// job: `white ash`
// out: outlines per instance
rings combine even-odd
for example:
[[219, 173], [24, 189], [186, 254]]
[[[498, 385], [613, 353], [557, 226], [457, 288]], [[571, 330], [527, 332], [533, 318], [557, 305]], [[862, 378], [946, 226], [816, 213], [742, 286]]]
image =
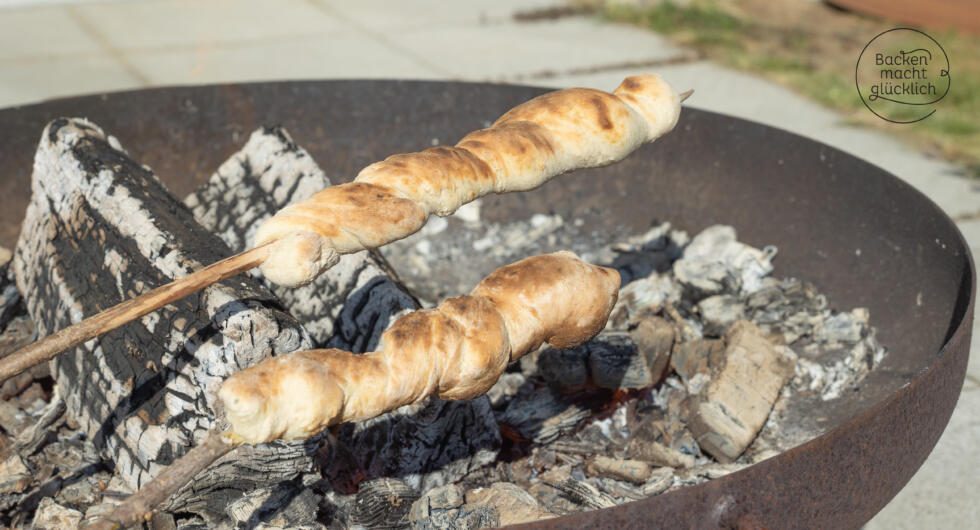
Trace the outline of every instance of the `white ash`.
[[62, 506], [57, 503], [50, 497], [45, 497], [39, 504], [32, 523], [31, 528], [39, 530], [49, 530], [76, 528], [81, 522], [83, 514], [76, 510]]
[[740, 294], [750, 294], [761, 288], [762, 279], [772, 272], [773, 268], [771, 261], [777, 252], [774, 246], [759, 250], [737, 241], [735, 229], [729, 226], [716, 225], [706, 229], [692, 239], [684, 249], [683, 256], [675, 262], [673, 267], [674, 277], [685, 287], [698, 291], [704, 295], [718, 294], [724, 292], [732, 292]]
[[598, 238], [581, 222], [566, 219], [559, 215], [538, 213], [523, 220], [505, 223], [495, 223], [482, 220], [480, 201], [476, 200], [447, 218], [432, 218], [418, 233], [383, 247], [381, 252], [399, 272], [407, 287], [427, 305], [434, 305], [436, 301], [470, 291], [488, 271], [458, 265], [478, 255], [484, 264], [497, 266], [532, 255], [560, 250], [570, 250], [592, 262], [608, 262], [617, 258], [624, 262], [619, 269], [637, 277], [645, 276], [654, 270], [668, 266], [678, 252], [676, 241], [683, 241], [684, 234], [670, 232], [669, 225], [657, 228], [627, 242], [618, 244], [620, 251], [613, 250], [613, 245], [597, 248], [592, 242]]

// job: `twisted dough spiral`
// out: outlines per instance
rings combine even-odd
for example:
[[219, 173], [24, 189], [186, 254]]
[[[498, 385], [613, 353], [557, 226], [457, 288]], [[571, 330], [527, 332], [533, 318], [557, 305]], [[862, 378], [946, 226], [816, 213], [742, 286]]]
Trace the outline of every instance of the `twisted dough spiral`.
[[266, 360], [227, 379], [218, 394], [235, 436], [247, 443], [306, 438], [333, 424], [367, 419], [435, 394], [444, 399], [469, 399], [485, 393], [496, 382], [508, 363], [547, 343], [560, 348], [575, 346], [591, 338], [603, 328], [619, 293], [620, 277], [615, 270], [587, 264], [568, 251], [528, 258], [500, 268], [484, 279], [469, 295], [447, 299], [434, 309], [417, 311], [400, 318], [383, 334], [378, 351], [361, 355], [334, 349], [304, 351]]
[[284, 208], [258, 228], [256, 245], [277, 241], [261, 270], [271, 282], [292, 287], [307, 283], [334, 264], [340, 255], [378, 247], [405, 237], [421, 229], [430, 214], [448, 215], [464, 204], [487, 194], [534, 189], [556, 175], [579, 168], [596, 167], [619, 161], [644, 143], [652, 141], [674, 128], [680, 113], [680, 97], [666, 82], [656, 75], [628, 76], [613, 94], [591, 89], [575, 88], [545, 94], [518, 106], [503, 115], [491, 127], [468, 134], [454, 147], [436, 147], [415, 153], [395, 155], [364, 168], [353, 182], [325, 189], [305, 201]]

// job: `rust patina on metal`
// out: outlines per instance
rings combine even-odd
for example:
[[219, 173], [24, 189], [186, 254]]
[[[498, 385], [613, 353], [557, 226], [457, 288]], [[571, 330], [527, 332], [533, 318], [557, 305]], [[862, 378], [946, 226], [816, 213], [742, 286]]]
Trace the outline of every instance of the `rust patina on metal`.
[[[780, 130], [708, 112], [687, 108], [674, 132], [615, 166], [571, 174], [532, 192], [485, 199], [482, 215], [493, 222], [526, 217], [529, 212], [549, 212], [583, 220], [609, 242], [647, 228], [654, 219], [671, 220], [677, 227], [693, 232], [715, 223], [733, 224], [747, 244], [779, 246], [779, 273], [808, 279], [842, 307], [868, 307], [889, 354], [858, 390], [832, 402], [798, 407], [797, 418], [824, 433], [806, 444], [726, 477], [617, 507], [529, 524], [534, 528], [767, 527], [860, 527], [904, 486], [934, 447], [949, 419], [962, 386], [968, 358], [976, 279], [968, 247], [952, 221], [925, 196], [885, 171], [825, 145]], [[537, 88], [484, 84], [381, 81], [320, 81], [168, 88], [67, 99], [0, 111], [0, 244], [13, 245], [29, 195], [31, 159], [43, 125], [59, 116], [86, 116], [122, 139], [136, 159], [151, 165], [177, 196], [183, 196], [199, 184], [260, 125], [281, 123], [318, 161], [335, 182], [351, 178], [360, 167], [392, 153], [416, 150], [437, 143], [450, 143], [513, 106], [544, 91]], [[490, 271], [495, 265], [474, 256], [470, 265]]]

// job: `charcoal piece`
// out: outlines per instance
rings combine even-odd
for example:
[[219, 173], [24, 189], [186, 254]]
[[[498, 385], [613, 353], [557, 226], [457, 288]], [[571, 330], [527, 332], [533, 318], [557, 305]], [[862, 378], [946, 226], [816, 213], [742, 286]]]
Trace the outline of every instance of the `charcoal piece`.
[[737, 241], [734, 228], [722, 225], [715, 225], [706, 229], [693, 238], [685, 248], [682, 257], [673, 264], [673, 271], [676, 279], [695, 295], [695, 299], [725, 292], [732, 294], [749, 294], [761, 288], [763, 279], [773, 270], [771, 260], [775, 253], [775, 248], [769, 247], [763, 250], [756, 249]]
[[537, 358], [537, 367], [536, 371], [552, 387], [561, 390], [570, 390], [584, 388], [589, 383], [589, 370], [588, 366], [589, 352], [587, 346], [583, 345], [578, 347], [566, 349], [547, 348], [541, 351]]
[[855, 344], [867, 333], [869, 316], [868, 310], [863, 308], [857, 308], [849, 312], [843, 312], [835, 314], [821, 321], [816, 325], [813, 333], [814, 339], [833, 347], [843, 344]]
[[63, 484], [55, 499], [60, 503], [69, 506], [79, 508], [87, 507], [98, 503], [102, 496], [102, 491], [100, 486], [104, 486], [111, 478], [109, 472], [100, 468], [97, 464], [93, 464], [89, 469], [85, 470], [85, 474], [72, 481]]
[[668, 274], [662, 274], [654, 272], [647, 276], [624, 285], [620, 291], [618, 299], [610, 315], [609, 326], [615, 329], [624, 329], [634, 322], [661, 312], [667, 304], [676, 304], [681, 300], [682, 286]]
[[700, 374], [706, 376], [710, 375], [710, 367], [720, 362], [724, 354], [725, 345], [723, 340], [717, 339], [708, 340], [698, 339], [679, 343], [674, 348], [670, 361], [670, 366], [681, 378], [686, 386], [696, 376]]
[[507, 525], [525, 523], [555, 517], [555, 515], [543, 508], [533, 496], [523, 489], [516, 485], [508, 482], [497, 482], [486, 488], [477, 488], [466, 493], [467, 504], [463, 507], [473, 510], [483, 507], [493, 507], [498, 515], [498, 524]]
[[577, 440], [573, 438], [570, 439], [566, 438], [554, 442], [548, 445], [548, 448], [554, 451], [567, 454], [590, 456], [595, 454], [597, 450], [597, 445], [592, 442]]
[[638, 437], [634, 437], [629, 443], [627, 447], [627, 453], [630, 457], [641, 461], [648, 462], [656, 466], [676, 468], [686, 468], [693, 467], [695, 463], [695, 459], [692, 455], [684, 453], [674, 448], [655, 441]]
[[[258, 282], [246, 275], [223, 281], [61, 355], [50, 366], [69, 413], [129, 487], [138, 488], [200, 440], [213, 427], [217, 388], [225, 377], [264, 358], [312, 346], [305, 331]], [[232, 254], [222, 241], [196, 224], [191, 213], [172, 196], [150, 170], [129, 158], [115, 139], [84, 119], [57, 119], [44, 130], [35, 159], [31, 199], [13, 261], [17, 284], [27, 301], [27, 308], [42, 337], [90, 315]], [[311, 469], [314, 442], [255, 446], [227, 457], [199, 475], [176, 499], [202, 508], [209, 505], [220, 514], [225, 502], [249, 488], [288, 479]]]
[[194, 516], [189, 517], [182, 517], [176, 521], [176, 530], [211, 530], [211, 527], [202, 518]]
[[21, 296], [17, 288], [11, 265], [13, 253], [5, 247], [0, 247], [0, 331], [5, 330], [9, 322], [15, 317], [26, 313]]
[[30, 425], [30, 417], [14, 402], [4, 400], [0, 402], [0, 425], [6, 436], [12, 437], [26, 428]]
[[669, 270], [673, 261], [680, 257], [682, 251], [682, 247], [686, 242], [686, 236], [680, 233], [672, 231], [670, 223], [663, 223], [638, 236], [631, 237], [624, 242], [612, 246], [611, 250], [617, 254], [610, 265], [620, 273], [623, 285], [627, 285], [636, 280], [647, 277], [653, 273], [662, 273]]
[[[885, 349], [878, 343], [874, 329], [861, 331], [868, 334], [854, 344], [842, 351], [836, 351], [817, 362], [801, 357], [797, 361], [797, 375], [793, 381], [794, 387], [817, 393], [823, 401], [839, 398], [845, 390], [855, 387], [884, 357]], [[820, 343], [810, 344], [807, 348], [820, 345]], [[837, 347], [843, 346], [840, 342], [833, 342]]]
[[744, 318], [744, 307], [737, 297], [730, 295], [714, 295], [702, 300], [696, 305], [704, 326], [703, 333], [708, 336], [718, 337], [723, 335], [728, 328], [737, 321]]
[[14, 317], [23, 312], [22, 303], [22, 298], [13, 282], [7, 282], [0, 290], [0, 330], [5, 329]]
[[674, 470], [668, 467], [663, 467], [654, 470], [648, 480], [640, 489], [643, 495], [646, 497], [657, 495], [665, 491], [673, 485], [675, 475]]
[[749, 295], [745, 301], [745, 307], [748, 318], [767, 333], [782, 335], [785, 344], [791, 344], [803, 337], [811, 335], [815, 329], [830, 313], [825, 297], [819, 294], [813, 286], [795, 279], [786, 279], [778, 280], [766, 278], [759, 290]]
[[405, 528], [409, 526], [408, 515], [413, 504], [419, 497], [418, 492], [401, 480], [390, 478], [382, 478], [362, 483], [356, 496], [350, 517], [353, 525], [371, 528]]
[[413, 530], [439, 530], [447, 528], [466, 529], [471, 529], [497, 527], [501, 524], [497, 509], [492, 506], [462, 506], [465, 501], [463, 489], [459, 485], [452, 484], [431, 489], [424, 493], [412, 506], [409, 516], [409, 521]]
[[177, 530], [176, 518], [171, 514], [166, 512], [156, 512], [151, 516], [147, 526], [148, 530]]
[[32, 481], [32, 471], [28, 466], [24, 458], [15, 453], [8, 456], [0, 465], [0, 495], [16, 493], [21, 493], [29, 486]]
[[659, 317], [649, 317], [641, 320], [628, 332], [644, 358], [648, 360], [650, 372], [655, 383], [660, 381], [666, 374], [677, 335], [675, 327], [664, 319]]
[[528, 489], [528, 493], [532, 495], [538, 502], [543, 507], [552, 513], [559, 515], [565, 515], [582, 511], [583, 507], [579, 504], [568, 499], [563, 491], [559, 489], [547, 482], [538, 482], [531, 485]]
[[662, 352], [649, 350], [641, 351], [628, 333], [620, 332], [604, 332], [583, 346], [588, 352], [588, 364], [593, 382], [601, 388], [612, 389], [637, 389], [650, 387], [661, 378], [667, 361]]
[[[283, 128], [274, 127], [255, 130], [243, 148], [222, 164], [206, 183], [186, 198], [185, 202], [201, 225], [218, 234], [233, 251], [239, 252], [251, 247], [259, 225], [286, 205], [304, 200], [330, 185], [329, 179], [305, 150], [296, 144]], [[386, 272], [390, 267], [378, 253], [360, 252], [343, 256], [337, 264], [308, 285], [296, 288], [287, 288], [271, 284], [267, 285], [309, 332], [317, 345], [359, 352], [374, 350], [380, 335], [400, 312], [417, 309], [417, 304], [401, 285]]]
[[31, 526], [32, 530], [61, 530], [73, 528], [77, 528], [81, 522], [83, 514], [76, 510], [60, 505], [49, 497], [45, 497], [40, 501]]
[[549, 484], [560, 491], [560, 495], [575, 504], [590, 510], [607, 508], [617, 505], [616, 501], [608, 495], [599, 491], [599, 490], [587, 482], [573, 478], [569, 478], [563, 481]]
[[675, 476], [677, 484], [690, 485], [702, 483], [707, 480], [711, 480], [723, 477], [740, 470], [748, 464], [734, 463], [709, 463], [697, 467], [684, 470], [678, 470]]
[[19, 453], [29, 455], [35, 453], [42, 445], [52, 432], [57, 430], [60, 423], [64, 421], [64, 415], [66, 408], [64, 402], [58, 394], [58, 390], [56, 388], [52, 399], [44, 408], [34, 424], [18, 433], [14, 442], [13, 449]]
[[500, 434], [487, 396], [481, 396], [473, 400], [451, 401], [431, 398], [421, 403], [405, 406], [379, 417], [355, 423], [344, 424], [339, 429], [332, 447], [333, 455], [324, 469], [324, 475], [340, 489], [350, 477], [398, 477], [420, 490], [456, 481], [475, 469], [494, 461], [500, 447]]
[[573, 431], [579, 423], [590, 415], [588, 396], [562, 396], [547, 388], [543, 388], [527, 395], [520, 395], [513, 399], [498, 419], [500, 423], [511, 429], [525, 440], [546, 444], [555, 440], [561, 435]]
[[691, 397], [685, 405], [686, 421], [701, 448], [723, 463], [730, 463], [740, 456], [754, 439], [766, 420], [783, 387], [794, 374], [795, 358], [784, 348], [777, 347], [767, 340], [757, 326], [747, 321], [738, 321], [726, 335], [726, 348], [723, 362], [712, 373], [711, 380], [699, 394]]
[[317, 520], [319, 499], [312, 489], [305, 488], [301, 481], [295, 480], [252, 491], [230, 503], [225, 510], [236, 526], [243, 526], [249, 528], [260, 527], [268, 530], [279, 529], [316, 529], [324, 527]]
[[[38, 336], [33, 322], [27, 315], [19, 315], [12, 319], [0, 335], [0, 357], [6, 356], [35, 341]], [[34, 382], [50, 375], [48, 363], [44, 363], [35, 366], [2, 382], [0, 386], [0, 400], [7, 400], [19, 394]]]
[[[313, 487], [314, 490], [323, 494], [318, 509], [318, 520], [332, 529], [347, 529], [356, 496], [354, 493], [348, 494], [342, 493], [332, 489], [322, 481], [317, 483]], [[327, 486], [325, 490], [323, 486]]]
[[460, 508], [432, 514], [429, 518], [411, 523], [412, 530], [438, 530], [449, 529], [474, 530], [488, 528], [497, 528], [502, 524], [497, 510], [492, 506], [479, 506], [473, 507], [465, 506]]
[[410, 513], [410, 519], [415, 520], [421, 520], [427, 517], [430, 517], [433, 511], [444, 510], [449, 510], [460, 507], [465, 501], [463, 489], [459, 485], [453, 484], [433, 488], [427, 491], [414, 503]]
[[[336, 450], [350, 457], [332, 461], [326, 473], [336, 482], [348, 482], [355, 475], [373, 478], [385, 476], [407, 477], [415, 487], [458, 479], [459, 475], [494, 459], [500, 435], [489, 411], [488, 398], [482, 396], [470, 401], [447, 402], [432, 398], [426, 406], [410, 406], [361, 424], [344, 426], [336, 436]], [[220, 235], [235, 252], [251, 247], [258, 225], [282, 207], [307, 198], [331, 184], [329, 180], [305, 150], [295, 144], [283, 128], [263, 128], [255, 131], [243, 148], [220, 166], [210, 180], [185, 200], [201, 224]], [[286, 308], [309, 330], [318, 346], [338, 348], [358, 353], [374, 350], [382, 332], [402, 313], [418, 309], [417, 302], [389, 272], [390, 268], [380, 255], [362, 252], [343, 256], [339, 263], [308, 285], [298, 288], [268, 287], [279, 296]]]
[[608, 477], [635, 483], [643, 483], [647, 481], [651, 475], [652, 471], [652, 467], [646, 462], [638, 460], [613, 458], [600, 455], [591, 460], [586, 469], [590, 475]]
[[590, 381], [599, 387], [611, 390], [645, 388], [651, 386], [662, 378], [670, 356], [670, 348], [673, 342], [673, 329], [666, 322], [669, 340], [661, 330], [652, 329], [656, 324], [647, 323], [635, 334], [645, 341], [643, 349], [639, 348], [632, 338], [633, 334], [618, 331], [604, 332], [588, 342], [574, 348], [562, 349], [546, 348], [532, 356], [534, 366], [530, 369], [531, 373], [537, 373], [553, 388], [564, 391], [582, 388]]
[[645, 497], [640, 489], [637, 485], [606, 477], [597, 477], [594, 479], [597, 489], [611, 496], [618, 501], [639, 500]]

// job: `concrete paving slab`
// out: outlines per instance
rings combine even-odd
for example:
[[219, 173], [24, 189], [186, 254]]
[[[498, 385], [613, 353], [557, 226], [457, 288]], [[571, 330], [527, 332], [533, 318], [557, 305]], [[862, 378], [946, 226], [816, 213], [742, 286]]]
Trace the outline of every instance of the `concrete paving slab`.
[[278, 0], [274, 2], [263, 0], [223, 0], [206, 2], [182, 0], [146, 0], [137, 2], [121, 2], [75, 5], [66, 8], [80, 17], [99, 32], [112, 47], [122, 50], [192, 48], [216, 44], [249, 43], [280, 37], [284, 38], [319, 34], [325, 31], [343, 29], [343, 24], [306, 0]]
[[127, 62], [144, 75], [152, 85], [217, 83], [257, 80], [336, 78], [404, 78], [427, 79], [442, 77], [441, 73], [417, 64], [410, 57], [394, 54], [384, 44], [347, 32], [333, 34], [270, 40], [263, 42], [239, 43], [233, 46], [216, 45], [203, 45], [194, 49], [182, 49], [174, 51], [124, 51]]
[[977, 449], [977, 442], [980, 438], [980, 389], [962, 393], [950, 422], [936, 447], [925, 463], [902, 491], [873, 519], [864, 527], [868, 530], [916, 530], [927, 528], [964, 529], [975, 528], [980, 518], [980, 504], [978, 496], [980, 453]]
[[387, 36], [392, 42], [415, 56], [424, 57], [448, 70], [458, 79], [499, 81], [520, 79], [573, 69], [591, 68], [596, 65], [666, 62], [689, 54], [656, 35], [642, 30], [602, 23], [589, 18], [577, 17], [557, 21], [468, 26], [460, 25], [426, 30], [400, 32]]
[[50, 58], [44, 61], [8, 62], [0, 63], [0, 100], [5, 105], [23, 104], [52, 98], [137, 88], [142, 86], [141, 80], [134, 76], [119, 62], [106, 55], [93, 55], [91, 56]]
[[512, 21], [515, 12], [524, 12], [563, 5], [561, 0], [475, 0], [448, 2], [444, 0], [415, 0], [405, 3], [398, 9], [393, 9], [391, 0], [360, 0], [356, 2], [341, 0], [312, 0], [318, 4], [327, 7], [339, 16], [355, 21], [368, 29], [383, 31], [397, 30], [398, 32], [422, 28], [434, 28], [450, 26], [467, 26], [506, 23]]
[[62, 7], [41, 7], [29, 9], [8, 9], [0, 10], [0, 68], [4, 68], [8, 61], [25, 62], [42, 62], [51, 58], [97, 54], [101, 53], [102, 49], [97, 41], [77, 25], [71, 13]]

